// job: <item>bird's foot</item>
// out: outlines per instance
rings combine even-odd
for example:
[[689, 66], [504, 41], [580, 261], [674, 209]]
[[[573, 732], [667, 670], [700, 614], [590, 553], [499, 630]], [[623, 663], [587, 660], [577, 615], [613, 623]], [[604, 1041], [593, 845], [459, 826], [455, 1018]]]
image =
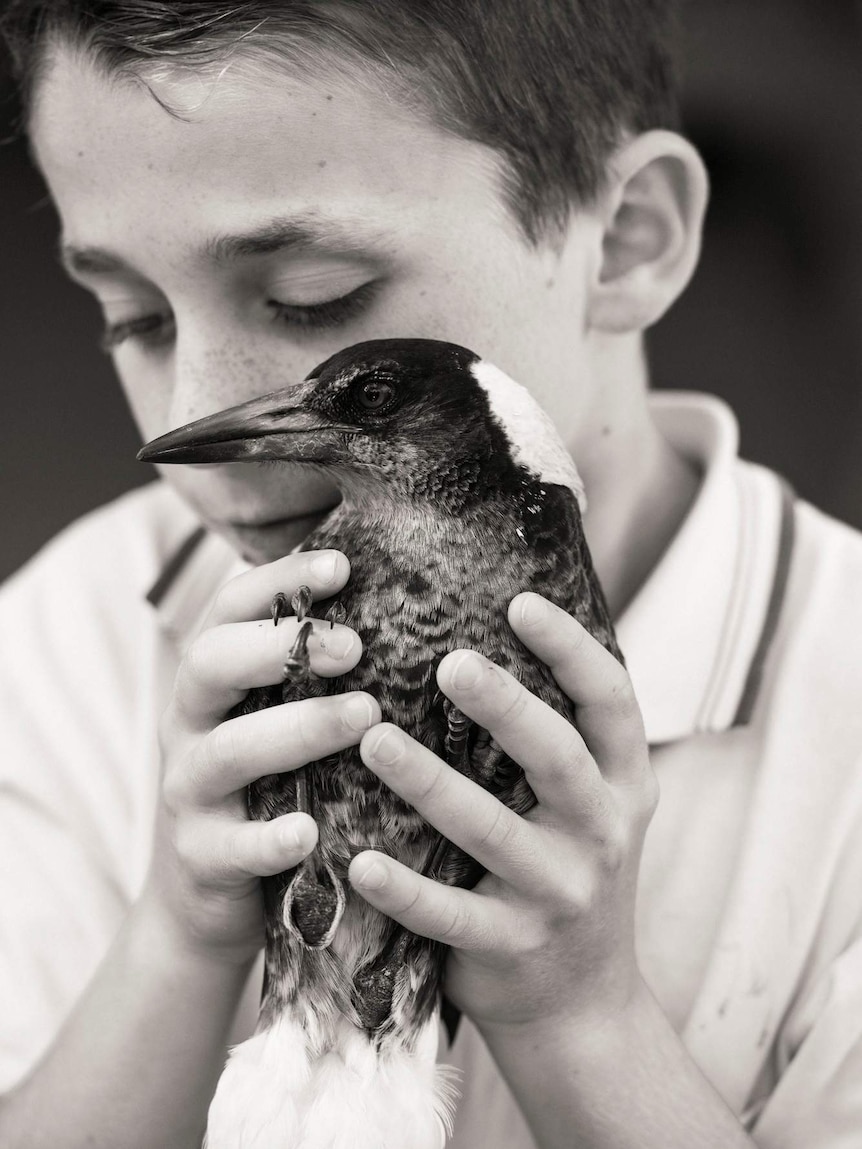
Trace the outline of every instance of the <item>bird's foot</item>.
[[396, 927], [382, 951], [370, 962], [358, 969], [353, 977], [352, 1001], [363, 1027], [372, 1033], [378, 1030], [391, 1018], [394, 993], [398, 976], [404, 974], [404, 958], [409, 934], [401, 927]]
[[462, 773], [469, 774], [470, 759], [468, 742], [473, 723], [450, 699], [444, 698], [443, 707], [447, 725], [447, 730], [444, 743], [445, 757], [448, 764]]
[[499, 768], [505, 757], [505, 753], [496, 741], [484, 729], [476, 742], [470, 756], [470, 765], [469, 769], [471, 778], [484, 788], [489, 788], [496, 777]]
[[271, 616], [275, 626], [281, 618], [295, 615], [302, 625], [287, 657], [283, 669], [284, 701], [292, 700], [292, 692], [296, 687], [306, 685], [311, 677], [310, 661], [307, 648], [312, 626], [311, 622], [305, 622], [313, 601], [311, 589], [304, 584], [289, 598], [282, 592], [276, 592], [271, 602]]
[[343, 913], [346, 899], [343, 884], [329, 867], [314, 853], [299, 866], [284, 896], [283, 907], [284, 925], [310, 949], [323, 949], [331, 943]]
[[292, 700], [292, 692], [296, 687], [306, 685], [310, 680], [312, 676], [308, 651], [308, 641], [313, 628], [311, 620], [305, 620], [302, 624], [291, 648], [286, 658], [283, 670], [283, 692], [288, 691], [291, 695], [290, 699], [285, 697], [285, 701]]

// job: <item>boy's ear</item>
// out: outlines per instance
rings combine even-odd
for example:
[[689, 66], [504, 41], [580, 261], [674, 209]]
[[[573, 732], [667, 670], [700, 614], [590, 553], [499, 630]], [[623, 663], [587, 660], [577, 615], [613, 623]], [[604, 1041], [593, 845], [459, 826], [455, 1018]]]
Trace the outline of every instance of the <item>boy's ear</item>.
[[694, 271], [700, 251], [701, 232], [708, 195], [708, 178], [698, 152], [682, 137], [670, 131], [653, 130], [633, 138], [619, 148], [610, 161], [608, 181], [596, 204], [603, 226], [601, 255], [590, 290], [587, 319], [592, 328], [617, 333], [643, 330], [659, 319], [686, 287]]

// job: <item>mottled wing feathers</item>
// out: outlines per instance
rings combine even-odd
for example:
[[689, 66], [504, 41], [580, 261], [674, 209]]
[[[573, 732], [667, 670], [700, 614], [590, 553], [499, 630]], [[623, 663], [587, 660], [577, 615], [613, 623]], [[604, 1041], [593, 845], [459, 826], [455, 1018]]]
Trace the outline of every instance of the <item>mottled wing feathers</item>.
[[[479, 728], [468, 728], [466, 766], [447, 752], [447, 701], [436, 686], [436, 667], [447, 652], [462, 647], [478, 650], [516, 676], [527, 689], [574, 722], [575, 706], [562, 692], [548, 668], [527, 651], [507, 623], [507, 605], [520, 590], [535, 590], [573, 615], [619, 658], [607, 606], [592, 568], [583, 533], [578, 503], [569, 487], [540, 483], [525, 472], [523, 481], [471, 519], [448, 515], [373, 519], [366, 511], [336, 512], [305, 542], [308, 549], [338, 546], [351, 558], [351, 579], [334, 600], [316, 604], [311, 612], [321, 618], [337, 600], [346, 623], [361, 634], [365, 655], [353, 670], [338, 678], [313, 680], [311, 692], [329, 694], [363, 689], [378, 698], [383, 716], [477, 781], [518, 814], [526, 813], [536, 801], [520, 767]], [[277, 983], [294, 986], [300, 961], [304, 978], [313, 978], [381, 1040], [399, 1024], [395, 1004], [406, 991], [402, 983], [408, 971], [414, 981], [412, 1017], [432, 1009], [442, 961], [442, 949], [424, 938], [414, 938], [345, 890], [347, 865], [359, 850], [377, 848], [448, 884], [470, 887], [482, 877], [483, 867], [445, 839], [363, 765], [355, 747], [311, 765], [303, 771], [320, 831], [318, 847], [302, 874], [311, 882], [306, 899], [296, 869], [264, 881], [269, 964], [281, 971]], [[313, 909], [315, 887], [321, 886], [321, 874], [331, 876], [332, 891], [348, 893], [347, 925], [353, 957], [349, 959], [344, 938], [329, 948], [329, 933], [303, 921], [282, 923], [281, 906], [296, 916], [292, 886], [297, 884], [298, 910]], [[290, 772], [261, 779], [248, 790], [251, 816], [268, 819], [297, 808], [297, 778]], [[281, 686], [254, 691], [234, 713], [245, 713], [283, 701]], [[318, 955], [302, 957], [285, 947], [284, 929], [297, 926]], [[424, 993], [421, 1010], [414, 995]], [[275, 998], [264, 1009], [276, 1009]]]

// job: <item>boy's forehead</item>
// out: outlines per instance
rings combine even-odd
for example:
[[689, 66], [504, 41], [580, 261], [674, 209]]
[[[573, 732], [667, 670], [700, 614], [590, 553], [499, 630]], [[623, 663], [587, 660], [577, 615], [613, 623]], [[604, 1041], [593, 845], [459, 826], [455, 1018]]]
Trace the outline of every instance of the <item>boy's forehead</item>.
[[[197, 255], [205, 261], [224, 266], [239, 262], [245, 258], [275, 254], [324, 257], [329, 256], [384, 257], [391, 246], [391, 236], [361, 217], [332, 217], [321, 211], [311, 211], [289, 217], [267, 218], [234, 231], [210, 234], [202, 238]], [[80, 244], [64, 236], [61, 246], [61, 258], [67, 269], [74, 274], [111, 273], [123, 270], [122, 260], [109, 250], [94, 245]]]
[[[64, 215], [69, 204], [108, 202], [113, 216], [149, 197], [154, 221], [181, 197], [197, 217], [209, 215], [212, 234], [234, 235], [240, 206], [255, 204], [254, 224], [288, 215], [298, 218], [296, 240], [342, 244], [365, 243], [374, 231], [396, 233], [421, 215], [480, 209], [501, 221], [508, 217], [502, 198], [498, 157], [491, 150], [448, 133], [413, 111], [389, 100], [386, 93], [330, 69], [314, 80], [263, 68], [192, 72], [187, 69], [151, 70], [152, 90], [137, 78], [109, 74], [80, 53], [58, 50], [44, 78], [33, 107], [32, 129], [35, 151]], [[218, 219], [219, 201], [230, 219]], [[73, 225], [70, 241], [80, 242]]]

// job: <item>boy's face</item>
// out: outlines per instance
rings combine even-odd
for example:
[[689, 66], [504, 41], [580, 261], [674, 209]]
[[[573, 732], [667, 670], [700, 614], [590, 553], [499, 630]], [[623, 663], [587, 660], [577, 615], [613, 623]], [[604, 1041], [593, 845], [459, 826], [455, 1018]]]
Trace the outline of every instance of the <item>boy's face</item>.
[[[81, 58], [61, 51], [40, 90], [33, 121], [34, 146], [61, 213], [69, 270], [101, 300], [118, 373], [145, 439], [191, 420], [299, 380], [334, 350], [364, 339], [399, 336], [436, 337], [468, 346], [528, 386], [551, 415], [574, 453], [595, 431], [598, 401], [585, 330], [585, 294], [601, 235], [597, 221], [584, 212], [574, 218], [567, 241], [555, 248], [527, 246], [501, 198], [499, 170], [491, 151], [447, 134], [366, 84], [327, 68], [312, 82], [272, 70], [232, 68], [215, 83], [192, 74], [153, 82], [154, 89], [181, 117], [171, 115], [139, 84], [103, 76]], [[338, 498], [327, 477], [298, 470], [286, 482], [284, 470], [263, 464], [166, 468], [166, 476], [212, 525], [255, 562], [277, 557], [298, 541]]]

